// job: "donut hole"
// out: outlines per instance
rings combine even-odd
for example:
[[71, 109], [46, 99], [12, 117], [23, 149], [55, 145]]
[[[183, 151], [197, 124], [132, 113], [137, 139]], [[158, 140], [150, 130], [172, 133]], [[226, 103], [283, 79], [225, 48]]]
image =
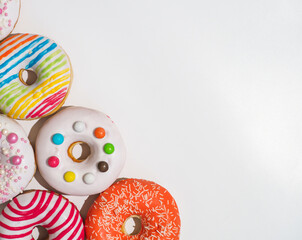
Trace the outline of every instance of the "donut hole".
[[91, 151], [90, 147], [87, 143], [80, 141], [73, 143], [69, 146], [68, 150], [68, 154], [71, 159], [75, 162], [82, 162], [86, 160], [87, 160], [91, 153]]
[[122, 232], [127, 235], [132, 236], [137, 235], [141, 232], [142, 228], [142, 220], [140, 216], [136, 215], [131, 215], [133, 216], [128, 217], [124, 222], [122, 226]]
[[46, 229], [43, 227], [39, 225], [39, 226], [34, 227], [32, 231], [32, 235], [33, 239], [38, 240], [42, 240], [49, 239], [49, 235]]
[[38, 77], [35, 71], [28, 69], [21, 69], [19, 72], [19, 78], [22, 83], [27, 86], [33, 85], [36, 81], [37, 81]]

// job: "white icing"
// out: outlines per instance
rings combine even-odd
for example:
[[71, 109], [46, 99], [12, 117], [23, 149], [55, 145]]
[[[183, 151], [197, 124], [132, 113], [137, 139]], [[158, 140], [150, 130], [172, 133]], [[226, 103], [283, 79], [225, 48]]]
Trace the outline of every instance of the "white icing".
[[[70, 107], [61, 111], [49, 119], [45, 123], [39, 132], [36, 141], [36, 154], [39, 170], [43, 178], [55, 189], [63, 193], [75, 195], [90, 195], [102, 192], [110, 186], [117, 178], [124, 165], [126, 152], [124, 144], [120, 134], [116, 126], [108, 116], [98, 111], [81, 107]], [[87, 160], [80, 162], [74, 162], [69, 156], [67, 151], [70, 145], [79, 141], [85, 142], [89, 145], [91, 152]], [[64, 142], [60, 145], [55, 145], [51, 140], [52, 136], [57, 133], [64, 135]], [[105, 137], [101, 139], [94, 137], [94, 130], [99, 127], [105, 128], [106, 133]], [[50, 167], [47, 162], [48, 158], [55, 155], [61, 161], [57, 167]], [[106, 154], [103, 149], [105, 143], [112, 143], [116, 150], [111, 154]], [[64, 174], [69, 171], [75, 172], [75, 180], [71, 182], [64, 181]], [[81, 132], [74, 131], [74, 123], [79, 121], [85, 123], [85, 129]], [[98, 163], [102, 161], [107, 162], [109, 166], [108, 172], [101, 172], [98, 168]], [[87, 172], [93, 174], [95, 179], [90, 175], [86, 176]]]
[[[32, 147], [23, 129], [15, 120], [11, 119], [4, 115], [0, 115], [0, 130], [1, 132], [0, 143], [0, 203], [5, 202], [14, 197], [18, 194], [23, 191], [33, 177], [36, 168], [34, 155]], [[7, 136], [11, 133], [15, 133], [18, 137], [18, 141], [12, 144], [7, 141]], [[12, 162], [12, 158], [15, 156], [19, 156], [22, 160], [19, 165], [14, 165]]]
[[[0, 222], [5, 224], [0, 226], [0, 239], [11, 239], [15, 235], [14, 239], [32, 240], [32, 229], [36, 226], [40, 225], [45, 226], [46, 230], [49, 231], [49, 239], [67, 239], [82, 240], [84, 239], [83, 224], [80, 214], [73, 204], [63, 197], [57, 194], [42, 190], [35, 191], [31, 191], [20, 195], [13, 199], [3, 211], [3, 213], [0, 217]], [[34, 210], [32, 214], [24, 214], [24, 212], [30, 211]], [[16, 201], [24, 207], [20, 208]], [[73, 210], [74, 212], [70, 219], [69, 217]], [[15, 219], [10, 219], [6, 216], [12, 217]], [[9, 226], [8, 228], [5, 225]]]
[[9, 35], [12, 31], [17, 21], [19, 16], [20, 6], [20, 0], [0, 0], [0, 41]]

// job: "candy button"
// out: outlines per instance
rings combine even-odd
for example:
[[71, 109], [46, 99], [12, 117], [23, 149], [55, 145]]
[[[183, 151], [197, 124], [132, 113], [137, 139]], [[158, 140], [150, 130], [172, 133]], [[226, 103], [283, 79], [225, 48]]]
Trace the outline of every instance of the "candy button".
[[79, 132], [81, 132], [85, 130], [85, 123], [80, 121], [78, 121], [74, 123], [73, 126], [74, 131]]
[[94, 130], [94, 135], [95, 137], [100, 139], [104, 138], [106, 134], [105, 130], [101, 127], [99, 127]]
[[75, 173], [71, 171], [69, 171], [65, 173], [64, 176], [64, 180], [67, 182], [73, 182], [75, 179]]
[[14, 133], [10, 133], [6, 138], [7, 142], [11, 144], [13, 144], [17, 142], [18, 140], [18, 135]]
[[20, 165], [22, 161], [21, 157], [17, 156], [13, 156], [11, 159], [11, 163], [14, 165]]
[[3, 129], [2, 132], [2, 134], [6, 136], [8, 134], [8, 130], [7, 129]]
[[48, 165], [53, 168], [57, 167], [58, 166], [60, 161], [59, 162], [59, 158], [55, 156], [51, 156], [48, 160]]
[[110, 143], [106, 143], [104, 146], [104, 148], [103, 148], [105, 153], [108, 154], [112, 154], [113, 153], [115, 149], [114, 150], [114, 145]]
[[95, 175], [92, 173], [86, 173], [83, 177], [83, 181], [87, 184], [92, 184], [95, 180]]
[[64, 141], [64, 136], [62, 134], [58, 133], [54, 134], [52, 137], [52, 141], [55, 145], [59, 145], [63, 143]]
[[108, 171], [109, 167], [107, 162], [102, 161], [98, 163], [98, 168], [100, 172], [104, 172]]

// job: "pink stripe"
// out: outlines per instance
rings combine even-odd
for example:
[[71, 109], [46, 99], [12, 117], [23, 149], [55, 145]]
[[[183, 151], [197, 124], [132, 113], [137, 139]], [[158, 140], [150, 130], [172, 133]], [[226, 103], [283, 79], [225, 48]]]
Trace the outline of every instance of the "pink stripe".
[[7, 235], [0, 233], [0, 237], [2, 238], [13, 239], [20, 239], [25, 237], [31, 234], [32, 233], [32, 229], [28, 232], [23, 234], [17, 235]]
[[20, 203], [19, 203], [17, 198], [14, 198], [13, 200], [15, 204], [16, 204], [19, 209], [27, 209], [31, 207], [35, 202], [37, 199], [40, 192], [40, 191], [37, 190], [35, 193], [34, 197], [29, 204], [24, 206], [20, 205]]
[[[45, 204], [42, 208], [37, 211], [34, 209], [30, 211], [26, 211], [29, 212], [29, 216], [19, 217], [12, 217], [8, 215], [4, 212], [3, 211], [3, 216], [4, 216], [10, 220], [14, 221], [27, 220], [35, 218], [38, 214], [40, 214], [45, 211], [49, 204], [52, 199], [53, 195], [53, 193], [50, 193], [50, 195]], [[17, 214], [18, 214], [19, 211], [10, 209], [13, 212]], [[40, 201], [39, 205], [41, 203]], [[21, 213], [23, 213], [23, 212], [19, 212]]]
[[66, 209], [69, 203], [67, 200], [64, 205], [60, 211], [58, 213], [49, 224], [45, 225], [42, 226], [46, 228], [51, 228], [57, 221]]
[[[42, 195], [37, 205], [34, 209], [27, 211], [19, 211], [15, 209], [10, 205], [12, 204], [8, 204], [7, 206], [12, 212], [17, 214], [20, 215], [26, 215], [31, 214], [36, 211], [40, 210], [42, 204], [43, 204], [46, 194], [45, 192], [42, 192]], [[17, 201], [17, 198], [15, 202], [18, 202], [19, 205], [18, 199]]]
[[[38, 111], [34, 114], [33, 114], [32, 118], [37, 117], [39, 117], [47, 113], [48, 112], [49, 112], [56, 107], [57, 107], [62, 100], [62, 97], [63, 99], [66, 95], [66, 92], [64, 92], [64, 93], [58, 96], [57, 97], [57, 98], [53, 100], [49, 103], [48, 103]], [[46, 108], [49, 106], [50, 106], [53, 105], [51, 108]], [[29, 117], [27, 116], [26, 116], [27, 118]]]
[[[43, 203], [45, 199], [46, 195], [46, 193], [44, 192], [42, 192], [41, 198], [40, 198], [38, 203], [36, 207], [33, 209], [26, 211], [19, 211], [11, 206], [11, 204], [7, 205], [8, 208], [14, 213], [18, 215], [29, 215], [34, 213], [35, 212], [40, 210]], [[17, 199], [16, 201], [18, 201]]]
[[[46, 99], [33, 110], [25, 117], [28, 118], [34, 118], [38, 116], [36, 115], [39, 115], [45, 108], [51, 104], [47, 104], [49, 102], [53, 102], [54, 97], [55, 99], [59, 94], [61, 97], [61, 93], [64, 94], [65, 97], [66, 93], [67, 92], [63, 93], [68, 88], [64, 88], [62, 89], [58, 92], [57, 93], [52, 95]], [[38, 110], [42, 105], [46, 104], [47, 105], [46, 107], [45, 105], [42, 109]], [[37, 111], [36, 113], [34, 112]]]
[[17, 231], [20, 230], [24, 230], [26, 229], [34, 226], [44, 222], [56, 211], [61, 202], [62, 198], [62, 196], [60, 195], [55, 204], [53, 208], [48, 212], [44, 218], [34, 223], [32, 223], [28, 225], [17, 227], [13, 227], [3, 224], [5, 223], [0, 222], [0, 226], [1, 226], [9, 230]]
[[83, 240], [84, 238], [84, 229], [82, 221], [80, 220], [76, 228], [73, 232], [72, 235], [67, 239], [70, 240], [74, 240], [74, 236], [78, 233], [81, 227], [82, 227], [81, 233], [78, 238], [77, 240]]
[[51, 103], [52, 107], [46, 109], [47, 106], [44, 107], [46, 110], [42, 112], [38, 115], [39, 118], [45, 114], [49, 112], [50, 112], [55, 108], [62, 102], [62, 97], [64, 100], [64, 98], [66, 94], [65, 94], [63, 95], [62, 95], [57, 99]]
[[[72, 234], [67, 238], [70, 240], [84, 240], [84, 229], [82, 220], [80, 215], [76, 208], [73, 204], [66, 200], [60, 195], [59, 196], [54, 205], [48, 213], [40, 220], [34, 223], [29, 224], [25, 226], [12, 227], [0, 222], [0, 226], [8, 230], [15, 231], [23, 230], [27, 231], [28, 227], [31, 230], [23, 234], [15, 235], [8, 235], [0, 233], [0, 238], [13, 239], [21, 239], [32, 235], [32, 227], [36, 226], [40, 224], [47, 229], [49, 234], [53, 234], [57, 232], [59, 235], [53, 240], [65, 239], [67, 234]], [[16, 217], [9, 216], [9, 215], [3, 211], [3, 216], [12, 221], [20, 221], [34, 218], [39, 215], [43, 213], [49, 206], [50, 202], [53, 198], [54, 193], [51, 192], [47, 198], [47, 200], [45, 196], [47, 192], [45, 191], [37, 191], [34, 196], [30, 203], [26, 206], [21, 206], [16, 198], [13, 200], [17, 206], [26, 209], [26, 207], [31, 207], [35, 203], [34, 199], [37, 200], [40, 192], [42, 192], [39, 202], [35, 208], [37, 210], [32, 214], [32, 210], [28, 211], [19, 211], [11, 207], [13, 206], [8, 205], [10, 210], [15, 213], [22, 216], [25, 212], [32, 216]], [[68, 218], [63, 217], [63, 223], [52, 229], [48, 229], [57, 223], [61, 216], [65, 211], [69, 204], [71, 204], [71, 208]], [[54, 215], [62, 202], [62, 200], [65, 200], [65, 203], [56, 215], [49, 224], [43, 225], [43, 222], [47, 221], [50, 217]], [[78, 233], [79, 235], [77, 238], [75, 237]], [[43, 205], [41, 208], [41, 203]], [[64, 230], [62, 229], [68, 227]], [[45, 198], [46, 202], [44, 203]]]
[[[68, 232], [72, 230], [72, 227], [73, 229], [75, 225], [79, 218], [79, 214], [76, 213], [78, 212], [76, 212], [74, 220], [72, 221], [68, 228], [63, 231], [55, 238], [52, 240], [59, 240], [63, 238], [63, 236], [65, 236]], [[74, 207], [73, 209], [75, 209]]]
[[47, 233], [52, 234], [59, 230], [65, 226], [66, 226], [66, 223], [70, 222], [72, 220], [75, 210], [75, 208], [73, 207], [70, 212], [68, 218], [63, 223], [56, 227], [47, 231], [49, 232]]

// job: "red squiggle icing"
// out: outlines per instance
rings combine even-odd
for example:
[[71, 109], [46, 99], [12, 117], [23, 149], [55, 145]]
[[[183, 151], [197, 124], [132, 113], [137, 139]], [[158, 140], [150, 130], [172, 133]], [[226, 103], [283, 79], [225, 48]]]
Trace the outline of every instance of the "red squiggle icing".
[[[41, 190], [27, 193], [20, 195], [7, 205], [7, 206], [3, 211], [0, 217], [0, 239], [32, 239], [32, 229], [36, 226], [40, 225], [46, 228], [49, 234], [49, 239], [63, 239], [84, 240], [84, 229], [81, 217], [75, 206], [62, 196], [54, 193]], [[27, 203], [29, 198], [31, 198], [26, 206], [21, 206], [22, 200], [26, 200]]]
[[6, 225], [3, 223], [1, 223], [1, 227], [2, 226], [10, 230], [21, 230], [32, 227], [39, 224], [44, 222], [55, 212], [59, 205], [62, 199], [62, 196], [60, 196], [56, 202], [53, 208], [49, 211], [45, 217], [37, 222], [32, 223], [28, 225], [19, 227], [13, 227]]
[[59, 99], [55, 99], [52, 103], [51, 102], [52, 106], [41, 112], [37, 115], [35, 115], [39, 118], [47, 113], [49, 113], [60, 104], [58, 103], [61, 102], [64, 97], [65, 99], [65, 96], [66, 94], [63, 95], [62, 93], [62, 95], [57, 98]]
[[35, 192], [35, 193], [34, 197], [28, 205], [23, 206], [19, 203], [17, 198], [14, 198], [13, 200], [19, 209], [27, 209], [31, 207], [36, 201], [38, 197], [39, 193], [40, 192]]
[[[48, 112], [57, 106], [56, 102], [66, 96], [67, 88], [63, 88], [55, 94], [51, 96], [46, 99], [34, 109], [25, 117], [28, 118], [34, 118], [39, 117]], [[50, 109], [48, 109], [47, 108], [52, 105], [55, 105]], [[45, 105], [44, 106], [44, 107], [41, 106]], [[48, 110], [44, 111], [46, 109]], [[41, 109], [39, 108], [42, 107]]]

